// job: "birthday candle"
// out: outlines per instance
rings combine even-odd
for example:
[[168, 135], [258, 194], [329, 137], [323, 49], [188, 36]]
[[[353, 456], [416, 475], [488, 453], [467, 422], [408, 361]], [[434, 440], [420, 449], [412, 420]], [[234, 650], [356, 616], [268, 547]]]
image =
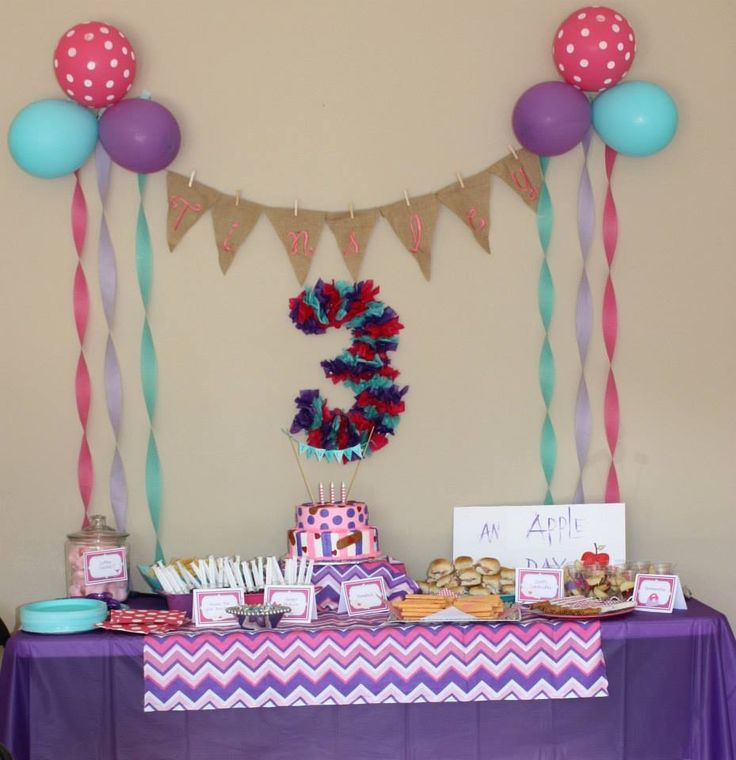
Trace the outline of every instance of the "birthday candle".
[[330, 481], [330, 503], [335, 503], [335, 488], [334, 481]]
[[324, 485], [321, 481], [319, 484], [319, 502], [320, 504], [324, 504]]
[[346, 499], [346, 485], [344, 481], [342, 481], [341, 484], [340, 499], [341, 503], [345, 503]]

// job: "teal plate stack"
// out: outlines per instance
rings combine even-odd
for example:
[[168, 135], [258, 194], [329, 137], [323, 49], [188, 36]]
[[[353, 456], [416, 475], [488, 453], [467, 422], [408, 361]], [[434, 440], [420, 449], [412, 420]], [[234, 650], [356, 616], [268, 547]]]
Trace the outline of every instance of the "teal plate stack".
[[100, 600], [90, 599], [79, 597], [35, 602], [24, 605], [20, 609], [20, 628], [25, 631], [34, 633], [59, 634], [80, 632], [94, 629], [96, 624], [105, 620], [108, 614], [108, 609], [106, 603]]

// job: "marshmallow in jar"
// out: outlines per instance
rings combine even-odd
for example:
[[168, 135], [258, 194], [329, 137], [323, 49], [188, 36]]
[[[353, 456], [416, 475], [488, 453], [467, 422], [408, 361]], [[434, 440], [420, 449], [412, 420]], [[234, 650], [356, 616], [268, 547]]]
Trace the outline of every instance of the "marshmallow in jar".
[[89, 519], [89, 527], [68, 535], [65, 545], [67, 593], [68, 597], [76, 597], [109, 592], [114, 599], [121, 601], [127, 599], [129, 590], [128, 553], [126, 542], [129, 534], [119, 532], [107, 525], [104, 515], [92, 515]]

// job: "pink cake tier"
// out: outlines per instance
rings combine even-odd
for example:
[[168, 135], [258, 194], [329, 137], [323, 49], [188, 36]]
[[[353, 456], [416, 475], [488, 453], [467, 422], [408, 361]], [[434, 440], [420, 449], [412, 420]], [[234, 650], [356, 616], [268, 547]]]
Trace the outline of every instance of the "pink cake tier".
[[315, 560], [368, 559], [380, 553], [377, 529], [368, 524], [368, 510], [365, 503], [352, 501], [344, 503], [314, 504], [310, 503], [299, 505], [296, 509], [296, 530], [288, 530], [288, 557], [304, 556]]
[[305, 503], [296, 507], [296, 530], [330, 530], [341, 531], [361, 529], [369, 524], [368, 515], [368, 509], [365, 503], [354, 501], [340, 503], [318, 504]]

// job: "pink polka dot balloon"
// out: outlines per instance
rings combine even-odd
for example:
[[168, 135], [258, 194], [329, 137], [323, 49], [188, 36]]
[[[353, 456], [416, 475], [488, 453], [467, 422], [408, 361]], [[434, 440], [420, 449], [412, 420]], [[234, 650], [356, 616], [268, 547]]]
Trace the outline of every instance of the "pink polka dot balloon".
[[57, 81], [66, 94], [77, 103], [90, 108], [98, 108], [110, 106], [122, 99], [132, 86], [136, 70], [135, 53], [127, 37], [113, 25], [92, 21], [75, 25], [62, 35], [54, 52], [54, 68]]
[[615, 10], [600, 6], [587, 6], [575, 11], [563, 21], [556, 32], [553, 47], [553, 57], [558, 73], [566, 82], [584, 91], [599, 92], [614, 86], [627, 74], [633, 62], [636, 50], [634, 31], [627, 20]]

